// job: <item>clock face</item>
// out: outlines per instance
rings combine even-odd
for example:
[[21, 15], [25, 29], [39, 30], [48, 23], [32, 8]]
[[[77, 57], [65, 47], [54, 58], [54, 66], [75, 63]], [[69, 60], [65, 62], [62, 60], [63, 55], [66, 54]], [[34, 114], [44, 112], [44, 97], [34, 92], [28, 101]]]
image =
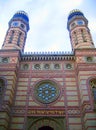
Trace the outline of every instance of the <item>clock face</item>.
[[83, 25], [85, 23], [81, 20], [78, 20], [77, 23], [79, 25]]
[[49, 82], [43, 82], [45, 83], [41, 83], [39, 86], [35, 87], [35, 95], [38, 100], [43, 103], [47, 104], [53, 102], [55, 99], [56, 101], [56, 99], [59, 95], [59, 89], [55, 86], [56, 85]]
[[14, 22], [13, 25], [14, 27], [18, 26], [18, 22]]

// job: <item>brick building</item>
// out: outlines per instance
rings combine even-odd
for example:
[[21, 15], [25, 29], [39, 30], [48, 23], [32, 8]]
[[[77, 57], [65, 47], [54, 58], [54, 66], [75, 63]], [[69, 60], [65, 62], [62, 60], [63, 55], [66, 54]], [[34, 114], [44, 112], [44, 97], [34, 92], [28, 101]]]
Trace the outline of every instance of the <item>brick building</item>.
[[24, 53], [24, 48], [28, 30], [29, 32], [29, 19], [27, 14], [23, 11], [19, 11], [13, 15], [12, 19], [9, 22], [9, 27], [5, 37], [4, 42], [0, 51], [0, 130], [96, 130], [96, 49], [92, 40], [90, 31], [88, 27], [88, 21], [82, 12], [78, 10], [74, 10], [69, 13], [68, 19], [67, 26], [69, 33], [72, 46], [72, 52], [68, 53], [58, 52], [60, 53], [54, 52], [55, 53], [50, 52], [40, 53]]

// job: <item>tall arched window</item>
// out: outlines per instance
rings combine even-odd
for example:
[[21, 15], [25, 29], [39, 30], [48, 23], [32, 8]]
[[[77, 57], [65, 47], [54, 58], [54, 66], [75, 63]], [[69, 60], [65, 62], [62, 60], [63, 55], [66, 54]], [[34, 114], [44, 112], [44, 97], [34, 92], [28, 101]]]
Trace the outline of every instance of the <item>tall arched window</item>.
[[13, 43], [12, 42], [14, 35], [14, 30], [12, 30], [11, 33], [9, 40], [9, 43]]
[[76, 46], [78, 43], [77, 34], [78, 33], [74, 32], [74, 40]]
[[82, 36], [83, 42], [87, 42], [85, 34], [83, 29], [81, 30], [81, 34]]
[[1, 77], [0, 79], [0, 104], [2, 101], [2, 97], [4, 93], [5, 86], [5, 82]]
[[17, 46], [18, 45], [19, 47], [20, 43], [22, 32], [20, 32], [18, 36]]
[[94, 100], [94, 101], [96, 105], [96, 79], [92, 79], [90, 82], [91, 89]]

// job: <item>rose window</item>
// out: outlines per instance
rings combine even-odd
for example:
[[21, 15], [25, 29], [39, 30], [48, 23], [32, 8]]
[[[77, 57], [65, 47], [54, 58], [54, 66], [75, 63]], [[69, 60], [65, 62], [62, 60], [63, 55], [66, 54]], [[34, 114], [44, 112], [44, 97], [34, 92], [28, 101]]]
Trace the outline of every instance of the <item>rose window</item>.
[[50, 103], [56, 100], [59, 95], [60, 92], [58, 87], [57, 87], [55, 83], [48, 82], [44, 82], [42, 83], [41, 83], [35, 87], [35, 95], [37, 99], [38, 100], [43, 103]]

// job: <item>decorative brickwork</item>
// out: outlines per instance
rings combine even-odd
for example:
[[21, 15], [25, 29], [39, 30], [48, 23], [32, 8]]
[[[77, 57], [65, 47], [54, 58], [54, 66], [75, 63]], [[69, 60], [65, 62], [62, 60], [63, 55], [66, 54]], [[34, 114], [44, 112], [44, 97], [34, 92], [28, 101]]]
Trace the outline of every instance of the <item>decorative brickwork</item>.
[[0, 130], [45, 130], [43, 129], [54, 130], [96, 130], [96, 49], [94, 46], [88, 26], [88, 22], [84, 15], [80, 10], [74, 10], [69, 14], [67, 26], [70, 34], [71, 42], [73, 51], [69, 53], [63, 52], [39, 52], [25, 53], [23, 52], [26, 39], [27, 33], [29, 29], [29, 20], [28, 16], [24, 11], [20, 11], [15, 14], [12, 18], [9, 23], [9, 27], [5, 37], [4, 43], [0, 52]]

